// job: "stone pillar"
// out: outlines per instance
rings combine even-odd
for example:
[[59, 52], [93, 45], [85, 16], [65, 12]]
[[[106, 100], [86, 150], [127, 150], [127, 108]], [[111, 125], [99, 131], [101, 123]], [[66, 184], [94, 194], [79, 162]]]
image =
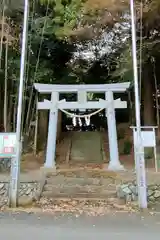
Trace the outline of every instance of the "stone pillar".
[[106, 101], [107, 99], [108, 105], [106, 111], [107, 122], [108, 126], [108, 130], [109, 146], [110, 156], [110, 160], [108, 168], [110, 170], [116, 171], [117, 170], [124, 170], [124, 168], [121, 164], [119, 160], [118, 144], [117, 139], [116, 121], [115, 114], [114, 103], [113, 92], [106, 92], [105, 95]]
[[58, 110], [56, 105], [59, 99], [57, 98], [59, 97], [57, 92], [52, 92], [51, 99], [51, 106], [49, 118], [48, 136], [47, 144], [45, 168], [56, 168], [55, 156], [56, 154], [56, 142], [57, 128], [58, 114]]

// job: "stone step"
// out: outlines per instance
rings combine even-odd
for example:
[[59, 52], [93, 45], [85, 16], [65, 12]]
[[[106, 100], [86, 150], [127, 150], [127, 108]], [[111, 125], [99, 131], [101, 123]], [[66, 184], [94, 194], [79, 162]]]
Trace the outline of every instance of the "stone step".
[[45, 191], [42, 193], [42, 197], [53, 198], [72, 198], [91, 199], [91, 198], [95, 199], [95, 198], [100, 200], [101, 199], [105, 199], [113, 197], [116, 197], [116, 192], [114, 191], [108, 191], [100, 195], [101, 194], [93, 193], [81, 193], [75, 192], [77, 193], [73, 192], [54, 192], [54, 193], [51, 191]]
[[52, 185], [46, 184], [44, 187], [44, 191], [53, 191], [51, 192], [58, 191], [71, 191], [88, 192], [95, 192], [112, 191], [116, 191], [116, 185], [112, 184], [111, 184], [107, 186], [102, 186], [86, 185], [82, 185], [74, 184], [76, 185], [70, 184], [71, 185], [67, 184], [61, 185], [63, 184]]
[[57, 146], [56, 152], [59, 153], [59, 151], [62, 155], [67, 149], [68, 151], [69, 143], [66, 143], [60, 146]]
[[111, 183], [120, 178], [120, 174], [118, 171], [118, 173], [104, 169], [93, 168], [93, 165], [87, 169], [81, 168], [83, 167], [78, 167], [78, 168], [73, 166], [72, 168], [62, 169], [57, 169], [56, 174], [55, 171], [51, 172], [48, 176], [47, 181], [50, 182], [57, 180], [65, 181], [67, 179], [72, 179], [73, 181], [77, 179], [80, 179], [80, 181], [88, 179], [90, 180], [91, 179], [94, 181], [101, 181], [99, 180], [106, 181], [111, 181]]
[[97, 132], [74, 132], [72, 135], [72, 142], [71, 153], [70, 155], [71, 161], [75, 161], [94, 162], [102, 162], [101, 140], [101, 133]]
[[86, 185], [104, 186], [104, 185], [106, 186], [114, 184], [121, 183], [121, 180], [114, 178], [95, 178], [85, 177], [87, 178], [79, 177], [68, 177], [56, 176], [54, 177], [48, 178], [46, 179], [46, 183], [50, 185], [63, 184], [68, 184], [73, 185], [77, 184], [85, 186]]
[[82, 178], [75, 178], [69, 177], [71, 178], [67, 178], [60, 176], [57, 176], [53, 177], [47, 178], [46, 184], [44, 187], [42, 195], [43, 197], [54, 198], [76, 198], [74, 197], [81, 198], [94, 198], [105, 199], [109, 197], [115, 197], [116, 195], [116, 187], [115, 180], [111, 178], [106, 179]]
[[65, 161], [67, 161], [67, 157], [70, 146], [71, 140], [71, 135], [66, 135], [66, 137], [64, 137], [64, 138], [58, 145], [57, 143], [56, 152], [56, 157], [57, 159], [56, 158], [57, 163], [67, 162]]
[[[115, 175], [111, 173], [104, 171], [105, 172], [101, 171], [101, 172], [97, 171], [93, 174], [93, 170], [88, 172], [80, 170], [76, 172], [70, 172], [71, 176], [64, 175], [69, 173], [62, 173], [62, 175], [49, 176], [46, 180], [46, 184], [44, 187], [42, 196], [50, 198], [71, 198], [75, 197], [80, 198], [97, 198], [101, 199], [101, 198], [105, 199], [112, 196], [113, 198], [116, 194], [116, 187], [117, 181], [119, 184], [119, 180], [115, 179]], [[90, 177], [93, 175], [91, 174], [96, 175], [100, 177]], [[107, 178], [103, 178], [103, 173], [106, 177]], [[76, 175], [71, 175], [74, 173]], [[77, 178], [77, 174], [79, 174], [78, 176]], [[102, 173], [102, 178], [101, 176]]]
[[109, 145], [107, 135], [107, 133], [102, 133], [102, 145], [105, 156], [106, 161], [108, 161], [109, 153]]

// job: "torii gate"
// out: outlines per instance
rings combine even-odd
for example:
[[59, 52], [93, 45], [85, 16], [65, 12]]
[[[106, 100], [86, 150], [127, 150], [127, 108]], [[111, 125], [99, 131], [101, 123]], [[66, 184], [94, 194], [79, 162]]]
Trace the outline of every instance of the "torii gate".
[[[45, 100], [42, 102], [38, 102], [37, 108], [42, 110], [50, 110], [47, 146], [46, 159], [44, 167], [47, 168], [55, 168], [56, 166], [55, 158], [56, 146], [57, 123], [58, 117], [58, 109], [99, 109], [103, 108], [106, 109], [106, 113], [108, 128], [109, 145], [110, 155], [110, 160], [108, 168], [110, 170], [122, 170], [124, 169], [119, 160], [119, 156], [117, 139], [117, 135], [115, 113], [115, 108], [127, 108], [127, 101], [121, 101], [120, 99], [114, 100], [113, 93], [120, 93], [124, 92], [129, 88], [130, 82], [124, 82], [126, 83], [103, 84], [91, 85], [87, 84], [81, 85], [63, 85], [45, 84], [35, 83], [34, 86], [37, 91], [42, 94], [51, 94], [51, 100]], [[78, 101], [74, 102], [68, 102], [64, 99], [59, 101], [59, 93], [77, 93], [78, 97]], [[105, 93], [105, 99], [99, 99], [99, 101], [87, 101], [87, 92], [98, 93]]]

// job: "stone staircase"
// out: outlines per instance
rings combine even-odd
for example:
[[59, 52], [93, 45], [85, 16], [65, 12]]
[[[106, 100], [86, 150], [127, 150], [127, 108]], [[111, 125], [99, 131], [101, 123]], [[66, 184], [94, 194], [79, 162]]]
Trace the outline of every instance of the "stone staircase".
[[75, 164], [75, 165], [80, 163], [83, 164], [91, 164], [89, 163], [98, 164], [103, 164], [107, 162], [109, 158], [108, 145], [107, 135], [103, 132], [79, 132], [75, 131], [77, 132], [70, 132], [64, 133], [62, 138], [57, 145], [56, 150], [56, 160], [58, 164]]
[[96, 163], [103, 163], [102, 146], [101, 132], [73, 132], [72, 135], [72, 143], [70, 155], [70, 160], [73, 162]]
[[109, 162], [109, 146], [107, 132], [105, 131], [106, 132], [101, 132], [102, 144], [103, 154], [103, 158], [106, 164], [107, 163]]
[[[118, 189], [121, 187], [132, 186], [132, 184], [136, 184], [136, 176], [135, 172], [130, 170], [126, 171], [118, 172], [113, 172], [96, 168], [96, 169], [89, 167], [83, 167], [85, 168], [67, 169], [57, 169], [57, 172], [51, 173], [51, 172], [46, 176], [46, 180], [41, 196], [43, 201], [48, 201], [54, 204], [56, 201], [60, 203], [61, 202], [66, 201], [68, 202], [72, 200], [89, 202], [89, 201], [96, 204], [100, 201], [104, 201], [112, 204], [115, 200], [119, 204], [124, 204], [125, 202], [123, 198], [119, 199], [117, 194]], [[159, 198], [159, 190], [160, 174], [150, 171], [146, 171], [147, 183], [156, 190], [156, 195], [157, 193]], [[126, 201], [130, 201], [128, 197]], [[157, 191], [157, 185], [158, 187], [158, 194]], [[128, 189], [127, 192], [128, 195]]]
[[88, 172], [84, 170], [77, 170], [77, 172], [71, 172], [57, 174], [56, 176], [52, 175], [48, 176], [46, 179], [46, 183], [43, 190], [42, 195], [42, 197], [57, 199], [75, 198], [82, 199], [107, 199], [113, 197], [115, 197], [116, 193], [116, 187], [120, 182], [120, 180], [115, 177], [114, 173], [107, 173], [107, 172], [96, 174], [96, 171], [93, 177], [93, 172]]
[[57, 144], [56, 149], [56, 162], [59, 164], [67, 163], [70, 160], [68, 159], [69, 157], [71, 144], [72, 134], [71, 132], [67, 132], [65, 133], [64, 133], [62, 138], [60, 142]]

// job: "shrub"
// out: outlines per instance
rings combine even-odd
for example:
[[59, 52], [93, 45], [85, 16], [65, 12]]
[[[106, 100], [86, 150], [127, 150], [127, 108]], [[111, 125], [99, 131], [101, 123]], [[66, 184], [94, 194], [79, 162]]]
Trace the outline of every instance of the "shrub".
[[148, 160], [153, 158], [154, 156], [153, 149], [151, 148], [145, 148], [144, 155], [145, 159]]
[[125, 138], [125, 130], [123, 128], [119, 128], [121, 129], [118, 129], [117, 136], [118, 140], [120, 140]]
[[123, 154], [125, 155], [129, 155], [131, 153], [132, 147], [132, 142], [128, 139], [124, 141]]

